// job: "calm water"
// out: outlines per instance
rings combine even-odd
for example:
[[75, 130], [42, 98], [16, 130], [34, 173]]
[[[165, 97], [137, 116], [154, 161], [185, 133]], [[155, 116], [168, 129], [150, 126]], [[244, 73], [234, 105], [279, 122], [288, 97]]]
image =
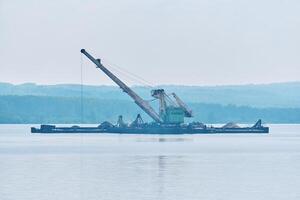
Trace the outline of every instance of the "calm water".
[[0, 200], [75, 200], [79, 199], [90, 200], [114, 200], [118, 199], [131, 200], [165, 199], [176, 200], [220, 200], [228, 199], [283, 200], [300, 200], [300, 125], [271, 125], [271, 134], [267, 135], [182, 135], [178, 136], [140, 135], [112, 135], [108, 134], [100, 135], [93, 134], [85, 135], [50, 135], [30, 134], [28, 125], [0, 125]]

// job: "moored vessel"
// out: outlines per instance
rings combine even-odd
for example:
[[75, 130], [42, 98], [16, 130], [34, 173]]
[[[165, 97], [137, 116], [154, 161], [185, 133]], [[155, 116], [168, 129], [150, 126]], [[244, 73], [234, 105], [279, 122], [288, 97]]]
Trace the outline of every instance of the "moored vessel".
[[82, 127], [78, 126], [64, 127], [58, 127], [54, 125], [42, 125], [38, 128], [32, 127], [31, 130], [32, 133], [105, 133], [148, 134], [205, 134], [228, 133], [269, 133], [269, 128], [262, 125], [262, 121], [259, 119], [253, 126], [247, 127], [240, 127], [233, 123], [229, 123], [221, 127], [208, 126], [200, 122], [195, 122], [187, 124], [184, 123], [184, 118], [189, 118], [193, 117], [193, 111], [174, 93], [169, 94], [171, 95], [166, 94], [165, 90], [161, 88], [151, 90], [151, 95], [154, 99], [159, 101], [159, 109], [158, 113], [150, 104], [149, 101], [145, 100], [136, 93], [102, 64], [100, 59], [96, 59], [83, 49], [81, 49], [81, 53], [83, 54], [91, 61], [112, 80], [128, 95], [132, 98], [137, 105], [149, 116], [153, 119], [153, 123], [144, 123], [144, 122], [140, 114], [138, 114], [135, 120], [129, 125], [123, 122], [123, 116], [119, 116], [118, 122], [114, 125], [109, 122], [104, 122], [95, 127]]

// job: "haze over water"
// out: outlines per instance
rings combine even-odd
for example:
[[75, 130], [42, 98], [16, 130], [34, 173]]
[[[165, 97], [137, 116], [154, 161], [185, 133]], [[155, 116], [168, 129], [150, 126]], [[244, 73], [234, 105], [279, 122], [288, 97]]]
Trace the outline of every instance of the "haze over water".
[[267, 135], [164, 135], [155, 135], [81, 134], [66, 134], [52, 135], [30, 134], [30, 125], [0, 125], [0, 194], [1, 200], [13, 200], [17, 199], [32, 200], [98, 199], [110, 200], [117, 199], [139, 199], [143, 200], [154, 199], [196, 199], [250, 199], [263, 200], [268, 199], [277, 200], [286, 199], [293, 200], [300, 199], [300, 125], [271, 125], [271, 133]]

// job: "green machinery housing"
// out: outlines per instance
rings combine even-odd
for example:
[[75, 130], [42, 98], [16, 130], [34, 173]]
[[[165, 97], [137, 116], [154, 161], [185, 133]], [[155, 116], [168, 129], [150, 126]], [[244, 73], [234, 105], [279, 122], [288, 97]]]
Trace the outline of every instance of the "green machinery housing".
[[192, 111], [189, 109], [187, 107], [184, 103], [175, 93], [171, 93], [170, 95], [167, 95], [164, 90], [165, 89], [156, 89], [151, 91], [151, 95], [155, 98], [159, 100], [159, 115], [163, 122], [163, 123], [168, 124], [179, 124], [184, 123], [184, 118], [187, 117], [192, 117]]

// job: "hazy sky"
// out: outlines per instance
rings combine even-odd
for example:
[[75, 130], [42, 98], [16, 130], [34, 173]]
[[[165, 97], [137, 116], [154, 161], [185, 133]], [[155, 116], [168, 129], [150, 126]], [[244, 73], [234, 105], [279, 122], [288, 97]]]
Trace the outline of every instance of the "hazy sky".
[[[14, 83], [35, 82], [43, 84], [74, 83], [80, 83], [80, 49], [84, 48], [96, 57], [103, 58], [155, 84], [215, 85], [228, 84], [261, 83], [292, 81], [300, 81], [300, 0], [294, 0], [172, 0], [88, 0], [84, 1], [74, 0], [0, 0], [0, 82], [10, 82]], [[84, 84], [114, 84], [84, 58], [83, 67]], [[133, 85], [138, 82], [128, 82]]]

